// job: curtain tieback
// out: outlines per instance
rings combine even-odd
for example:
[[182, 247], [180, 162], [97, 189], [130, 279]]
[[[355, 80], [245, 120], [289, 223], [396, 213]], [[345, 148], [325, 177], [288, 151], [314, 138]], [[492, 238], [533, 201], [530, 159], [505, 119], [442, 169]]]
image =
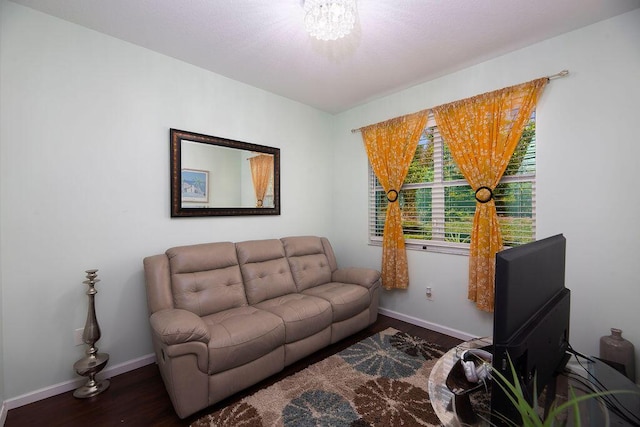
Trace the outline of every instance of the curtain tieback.
[[391, 203], [396, 202], [398, 198], [398, 193], [396, 190], [392, 189], [386, 193], [388, 201]]
[[[493, 192], [491, 188], [485, 186], [481, 186], [476, 190], [475, 195], [475, 199], [480, 203], [484, 204], [489, 202], [494, 196]], [[479, 193], [481, 192], [488, 193], [488, 197], [480, 197]]]

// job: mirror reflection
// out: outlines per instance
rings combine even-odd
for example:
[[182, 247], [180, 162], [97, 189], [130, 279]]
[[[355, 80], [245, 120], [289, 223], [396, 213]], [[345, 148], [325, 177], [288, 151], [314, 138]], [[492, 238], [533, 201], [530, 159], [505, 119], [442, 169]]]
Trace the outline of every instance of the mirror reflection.
[[172, 216], [248, 215], [279, 215], [279, 150], [280, 149], [171, 129], [172, 171]]

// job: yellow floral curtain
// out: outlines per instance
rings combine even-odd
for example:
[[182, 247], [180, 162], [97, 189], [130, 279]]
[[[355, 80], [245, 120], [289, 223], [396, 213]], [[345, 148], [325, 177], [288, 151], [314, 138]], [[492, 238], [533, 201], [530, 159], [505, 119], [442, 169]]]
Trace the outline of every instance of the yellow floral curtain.
[[433, 111], [437, 125], [444, 140], [450, 149], [452, 156], [465, 178], [476, 193], [476, 208], [474, 217], [470, 248], [468, 299], [476, 302], [478, 308], [485, 311], [493, 311], [494, 299], [495, 255], [503, 246], [494, 199], [493, 192], [504, 172], [526, 125], [547, 82], [547, 77], [434, 108]]
[[273, 156], [269, 155], [259, 155], [249, 159], [250, 163], [252, 178], [256, 200], [256, 207], [263, 207], [264, 198], [272, 175], [273, 175]]
[[409, 283], [407, 258], [401, 220], [401, 211], [399, 205], [399, 193], [416, 150], [419, 139], [426, 125], [428, 114], [427, 110], [362, 128], [361, 131], [368, 157], [373, 170], [387, 195], [388, 202], [383, 237], [382, 272], [382, 284], [385, 289], [406, 289]]

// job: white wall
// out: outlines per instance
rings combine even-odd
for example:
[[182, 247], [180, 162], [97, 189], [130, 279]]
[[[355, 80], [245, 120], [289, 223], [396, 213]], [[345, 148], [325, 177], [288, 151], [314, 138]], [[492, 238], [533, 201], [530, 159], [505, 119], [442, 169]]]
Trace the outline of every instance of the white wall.
[[[0, 254], [4, 364], [4, 381], [0, 381], [0, 393], [7, 399], [76, 378], [71, 365], [83, 355], [83, 348], [73, 346], [73, 329], [84, 327], [87, 303], [84, 269], [99, 268], [97, 315], [103, 333], [97, 347], [110, 354], [110, 367], [151, 353], [142, 265], [142, 257], [162, 252], [172, 246], [200, 242], [267, 238], [298, 234], [327, 235], [330, 230], [332, 186], [324, 178], [332, 167], [329, 140], [332, 117], [316, 110], [127, 43], [8, 2], [2, 5], [0, 104], [1, 111], [0, 150], [1, 191]], [[169, 218], [169, 131], [171, 127], [281, 148], [282, 215], [269, 217]]]
[[[546, 88], [537, 110], [538, 169], [537, 174], [537, 238], [564, 232], [568, 242], [566, 284], [572, 291], [571, 344], [577, 349], [587, 354], [598, 354], [599, 337], [608, 334], [610, 326], [622, 328], [625, 337], [640, 347], [640, 264], [638, 255], [640, 239], [640, 204], [637, 187], [640, 146], [637, 131], [640, 94], [640, 8], [632, 12], [546, 41], [372, 102], [338, 115], [335, 122], [334, 185], [334, 223], [331, 235], [340, 262], [380, 268], [381, 247], [367, 246], [367, 161], [360, 134], [352, 134], [349, 130], [387, 119], [569, 69], [569, 77], [552, 81]], [[491, 335], [492, 316], [479, 311], [466, 297], [468, 257], [409, 251], [410, 287], [407, 291], [383, 291], [381, 306], [423, 322], [430, 322], [474, 335]], [[434, 301], [427, 301], [424, 295], [426, 285], [433, 286]]]
[[[110, 367], [151, 353], [141, 259], [175, 245], [217, 240], [239, 240], [308, 233], [330, 236], [341, 265], [380, 266], [380, 248], [367, 245], [367, 161], [359, 134], [350, 134], [350, 129], [570, 68], [571, 75], [548, 86], [538, 108], [538, 238], [561, 232], [568, 238], [567, 284], [573, 291], [571, 342], [581, 352], [597, 354], [597, 340], [612, 326], [623, 328], [626, 337], [640, 347], [638, 316], [640, 264], [637, 257], [640, 227], [634, 225], [640, 209], [633, 180], [640, 152], [634, 127], [640, 96], [640, 10], [635, 11], [392, 95], [333, 117], [285, 99], [5, 1], [0, 22], [0, 329], [0, 401], [76, 378], [71, 365], [82, 356], [82, 348], [73, 346], [72, 331], [85, 325], [86, 308], [84, 269], [99, 268], [97, 311], [103, 335], [97, 346], [111, 355]], [[281, 147], [282, 216], [271, 217], [169, 219], [169, 127]], [[470, 334], [485, 335], [491, 332], [491, 316], [477, 310], [466, 299], [467, 257], [410, 251], [411, 289], [383, 293], [383, 308]], [[431, 303], [423, 297], [425, 284], [433, 286], [435, 298]]]
[[[2, 269], [2, 263], [0, 262], [0, 425], [3, 425], [6, 417], [6, 410], [4, 402], [5, 389], [4, 385], [3, 340], [3, 332], [5, 323], [3, 320], [3, 303], [2, 278], [3, 274]], [[3, 35], [4, 21], [3, 20], [5, 0], [0, 0], [0, 35]], [[2, 106], [0, 102], [0, 129], [4, 127], [4, 121], [2, 117]], [[2, 68], [2, 44], [0, 42], [0, 71]], [[3, 202], [3, 197], [0, 197], [0, 211], [2, 210]], [[3, 170], [2, 166], [2, 162], [0, 162], [0, 177], [2, 177]], [[0, 77], [0, 95], [2, 92], [2, 80]], [[2, 259], [2, 245], [0, 245], [0, 260]], [[0, 242], [2, 239], [2, 227], [0, 227]], [[0, 143], [0, 159], [2, 158], [2, 148]], [[0, 136], [0, 142], [1, 144], [1, 134]]]

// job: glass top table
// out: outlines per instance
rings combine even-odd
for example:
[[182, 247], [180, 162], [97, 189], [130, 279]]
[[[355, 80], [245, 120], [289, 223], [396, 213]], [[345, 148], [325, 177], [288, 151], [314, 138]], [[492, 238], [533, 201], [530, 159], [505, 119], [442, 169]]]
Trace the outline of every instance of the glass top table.
[[[431, 371], [429, 379], [428, 388], [430, 399], [435, 412], [443, 425], [455, 427], [467, 425], [460, 422], [455, 412], [455, 407], [453, 407], [454, 395], [446, 385], [446, 379], [454, 365], [459, 360], [463, 350], [482, 348], [491, 345], [492, 341], [491, 337], [483, 337], [462, 343], [451, 349], [438, 360]], [[488, 421], [479, 420], [478, 426], [489, 425]], [[483, 391], [479, 391], [476, 393], [483, 393]]]
[[[624, 390], [633, 392], [616, 395], [615, 401], [617, 408], [605, 408], [600, 399], [590, 399], [580, 404], [581, 426], [599, 426], [606, 425], [607, 421], [616, 426], [635, 425], [620, 418], [616, 409], [622, 409], [631, 419], [640, 421], [640, 387], [612, 367], [606, 362], [594, 357], [588, 357], [587, 360], [576, 361], [572, 360], [566, 366], [566, 374], [558, 376], [556, 395], [558, 401], [566, 400], [569, 385], [579, 394], [593, 391], [589, 385], [597, 383], [609, 390]], [[462, 343], [445, 353], [434, 365], [429, 377], [428, 388], [431, 403], [437, 416], [444, 426], [460, 427], [469, 425], [478, 426], [490, 426], [489, 422], [480, 418], [472, 424], [466, 424], [461, 422], [456, 414], [454, 394], [447, 388], [446, 381], [451, 370], [462, 354], [464, 350], [483, 348], [492, 344], [492, 337], [483, 337]], [[567, 425], [573, 425], [573, 415], [568, 413]], [[486, 397], [489, 393], [479, 390], [473, 394]]]

